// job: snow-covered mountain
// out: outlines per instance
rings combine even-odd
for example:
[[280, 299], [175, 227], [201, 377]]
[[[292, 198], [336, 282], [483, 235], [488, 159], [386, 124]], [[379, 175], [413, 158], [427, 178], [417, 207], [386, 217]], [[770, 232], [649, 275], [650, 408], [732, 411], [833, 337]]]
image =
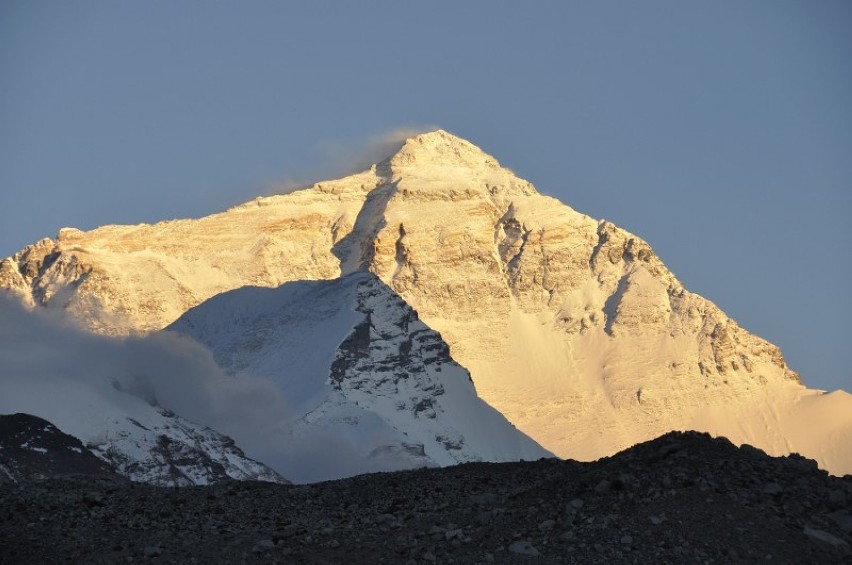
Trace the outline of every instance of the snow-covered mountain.
[[454, 359], [470, 371], [479, 395], [517, 427], [560, 456], [591, 460], [674, 429], [698, 429], [756, 445], [774, 455], [798, 451], [835, 473], [852, 473], [852, 396], [806, 389], [775, 346], [744, 330], [708, 300], [687, 291], [642, 239], [608, 222], [590, 218], [539, 192], [472, 144], [441, 130], [409, 138], [395, 155], [363, 172], [341, 179], [321, 182], [291, 194], [262, 198], [205, 218], [134, 226], [107, 226], [88, 232], [63, 228], [55, 240], [43, 240], [0, 263], [0, 284], [16, 293], [26, 304], [66, 310], [96, 332], [119, 335], [158, 330], [174, 322], [190, 308], [222, 292], [250, 285], [275, 287], [290, 281], [333, 279], [361, 270], [374, 274], [413, 307], [428, 326], [440, 332]]
[[[512, 426], [502, 415], [478, 398], [468, 372], [454, 361], [440, 335], [426, 326], [403, 300], [371, 273], [357, 272], [331, 281], [299, 281], [272, 288], [246, 287], [218, 295], [189, 311], [167, 329], [189, 335], [208, 346], [223, 369], [276, 382], [293, 410], [292, 439], [285, 437], [281, 441], [295, 443], [306, 434], [347, 438], [365, 459], [395, 458], [399, 466], [447, 465], [473, 461], [505, 461], [553, 456]], [[321, 477], [334, 476], [333, 469], [314, 469]]]
[[136, 396], [124, 393], [107, 383], [83, 382], [58, 375], [47, 376], [36, 383], [3, 373], [0, 400], [0, 413], [21, 412], [36, 414], [52, 422], [64, 432], [81, 440], [88, 449], [123, 475], [135, 481], [167, 486], [203, 485], [226, 479], [286, 482], [279, 474], [262, 464], [246, 457], [232, 439], [204, 426], [186, 420], [163, 408], [152, 406]]
[[[37, 442], [55, 432], [55, 427], [81, 441], [85, 447], [121, 474], [133, 480], [162, 485], [206, 484], [229, 478], [285, 482], [279, 475], [264, 465], [247, 457], [231, 438], [170, 411], [156, 397], [168, 392], [168, 386], [156, 386], [157, 381], [185, 380], [188, 386], [216, 377], [216, 365], [202, 346], [151, 339], [113, 339], [95, 335], [65, 324], [41, 312], [29, 312], [0, 296], [0, 414], [23, 413], [50, 421], [51, 429], [36, 425], [29, 426], [35, 433], [30, 439]], [[210, 397], [210, 388], [192, 386], [193, 401], [197, 404]], [[26, 426], [12, 418], [12, 432], [26, 434]], [[197, 376], [189, 374], [197, 366]]]

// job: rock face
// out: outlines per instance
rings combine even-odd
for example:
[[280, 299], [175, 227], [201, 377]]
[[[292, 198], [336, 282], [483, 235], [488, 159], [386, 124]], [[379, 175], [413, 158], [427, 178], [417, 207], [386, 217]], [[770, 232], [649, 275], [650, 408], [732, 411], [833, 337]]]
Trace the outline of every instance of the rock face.
[[63, 561], [78, 563], [113, 563], [155, 559], [165, 563], [408, 563], [756, 563], [848, 563], [852, 538], [852, 477], [836, 478], [818, 470], [814, 462], [797, 456], [774, 459], [753, 448], [735, 448], [728, 441], [694, 433], [673, 433], [595, 463], [554, 460], [497, 464], [473, 463], [444, 468], [368, 475], [304, 486], [227, 482], [205, 487], [166, 489], [143, 485], [57, 480], [20, 485], [0, 484], [0, 543], [5, 561], [24, 564]]
[[540, 444], [558, 455], [591, 460], [672, 429], [700, 429], [759, 446], [774, 454], [801, 451], [835, 473], [852, 472], [852, 397], [841, 391], [830, 394], [805, 389], [776, 346], [744, 330], [709, 301], [684, 289], [644, 240], [606, 221], [592, 219], [541, 193], [473, 145], [441, 130], [410, 138], [397, 153], [363, 173], [320, 183], [295, 193], [259, 199], [206, 218], [136, 226], [107, 226], [88, 232], [62, 229], [56, 240], [44, 240], [0, 263], [0, 283], [28, 304], [65, 309], [95, 331], [119, 335], [157, 330], [169, 325], [191, 307], [223, 291], [250, 285], [275, 287], [289, 281], [331, 279], [357, 271], [372, 272], [416, 310], [427, 325], [441, 333], [453, 358], [469, 370], [480, 396]]
[[18, 413], [0, 416], [0, 482], [18, 482], [30, 480], [66, 477], [70, 475], [120, 478], [114, 468], [97, 457], [76, 438], [64, 433], [46, 420], [27, 414]]
[[[188, 311], [167, 329], [193, 337], [210, 348], [218, 364], [230, 372], [268, 380], [277, 384], [295, 414], [289, 425], [296, 440], [308, 435], [351, 438], [361, 457], [398, 468], [455, 464], [473, 461], [506, 461], [553, 456], [512, 426], [501, 414], [478, 398], [468, 372], [452, 359], [442, 337], [419, 320], [417, 313], [371, 273], [356, 272], [336, 280], [287, 283], [274, 289], [249, 287], [223, 293]], [[334, 460], [324, 469], [318, 461], [304, 478], [284, 470], [290, 479], [309, 481], [346, 476], [345, 466]], [[284, 444], [295, 438], [281, 437]]]

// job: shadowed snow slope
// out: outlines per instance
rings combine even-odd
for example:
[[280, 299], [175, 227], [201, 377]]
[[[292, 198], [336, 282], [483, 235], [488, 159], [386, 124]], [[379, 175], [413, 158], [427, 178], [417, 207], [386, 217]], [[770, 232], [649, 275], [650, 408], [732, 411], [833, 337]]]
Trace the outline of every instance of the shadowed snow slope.
[[117, 335], [162, 329], [200, 302], [224, 291], [249, 285], [276, 287], [287, 281], [330, 279], [359, 270], [373, 273], [407, 302], [449, 345], [453, 358], [470, 371], [480, 396], [543, 446], [562, 456], [591, 460], [674, 429], [694, 428], [725, 435], [736, 443], [752, 443], [774, 455], [799, 451], [834, 473], [852, 473], [852, 398], [842, 391], [828, 395], [804, 388], [777, 347], [746, 331], [706, 299], [687, 291], [643, 240], [606, 221], [592, 219], [543, 194], [470, 143], [441, 130], [409, 138], [397, 153], [360, 174], [316, 184], [292, 194], [262, 198], [206, 218], [135, 226], [107, 226], [88, 232], [64, 228], [55, 240], [43, 240], [0, 263], [0, 282], [28, 304], [67, 310], [94, 331]]
[[[189, 335], [209, 347], [222, 368], [277, 383], [294, 412], [290, 437], [281, 437], [284, 449], [288, 443], [301, 443], [301, 436], [320, 434], [349, 440], [364, 458], [392, 459], [395, 468], [477, 461], [506, 461], [553, 456], [511, 425], [501, 414], [478, 398], [467, 371], [450, 358], [448, 348], [437, 333], [426, 326], [403, 300], [372, 274], [359, 272], [331, 281], [292, 282], [273, 289], [247, 287], [219, 295], [194, 308], [168, 328]], [[324, 477], [333, 475], [333, 469], [321, 469], [323, 462], [303, 462]], [[296, 478], [315, 480], [317, 475]], [[376, 464], [377, 471], [388, 467]]]

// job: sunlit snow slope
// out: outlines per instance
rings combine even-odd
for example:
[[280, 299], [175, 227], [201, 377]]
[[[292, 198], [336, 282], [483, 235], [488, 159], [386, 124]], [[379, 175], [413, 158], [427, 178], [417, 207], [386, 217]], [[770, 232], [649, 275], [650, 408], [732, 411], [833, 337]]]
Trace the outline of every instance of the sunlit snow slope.
[[191, 307], [223, 291], [250, 285], [274, 287], [289, 281], [335, 278], [358, 270], [374, 273], [418, 312], [423, 321], [443, 335], [454, 359], [470, 371], [480, 396], [545, 447], [562, 456], [591, 460], [673, 429], [695, 428], [756, 445], [775, 455], [797, 450], [836, 474], [852, 473], [852, 397], [844, 392], [825, 394], [804, 388], [776, 346], [745, 331], [710, 302], [686, 290], [643, 240], [608, 222], [594, 220], [537, 191], [469, 142], [440, 130], [408, 139], [398, 152], [368, 171], [285, 195], [259, 199], [210, 217], [136, 226], [106, 226], [90, 232], [63, 229], [56, 240], [44, 240], [0, 263], [0, 284], [13, 290], [25, 303], [66, 309], [99, 333], [120, 334], [163, 329]]

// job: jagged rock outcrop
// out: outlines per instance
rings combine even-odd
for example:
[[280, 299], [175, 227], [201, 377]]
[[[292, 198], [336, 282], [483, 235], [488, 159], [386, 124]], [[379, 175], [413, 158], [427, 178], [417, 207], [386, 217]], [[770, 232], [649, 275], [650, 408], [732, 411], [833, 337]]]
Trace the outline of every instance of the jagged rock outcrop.
[[90, 232], [63, 229], [56, 241], [42, 241], [0, 264], [2, 283], [31, 303], [66, 309], [96, 331], [113, 334], [153, 331], [166, 326], [191, 307], [220, 292], [247, 285], [275, 286], [298, 279], [330, 279], [362, 269], [375, 274], [415, 309], [426, 324], [440, 332], [454, 358], [470, 371], [480, 396], [545, 447], [562, 456], [593, 459], [669, 430], [696, 428], [754, 444], [776, 455], [799, 450], [838, 474], [852, 471], [852, 452], [847, 445], [852, 429], [852, 398], [844, 392], [826, 394], [804, 388], [776, 346], [746, 331], [709, 301], [684, 289], [644, 240], [608, 222], [592, 219], [539, 192], [472, 144], [440, 130], [410, 138], [397, 153], [367, 171], [341, 179], [322, 182], [291, 194], [260, 199], [205, 218], [136, 226], [106, 226]]

